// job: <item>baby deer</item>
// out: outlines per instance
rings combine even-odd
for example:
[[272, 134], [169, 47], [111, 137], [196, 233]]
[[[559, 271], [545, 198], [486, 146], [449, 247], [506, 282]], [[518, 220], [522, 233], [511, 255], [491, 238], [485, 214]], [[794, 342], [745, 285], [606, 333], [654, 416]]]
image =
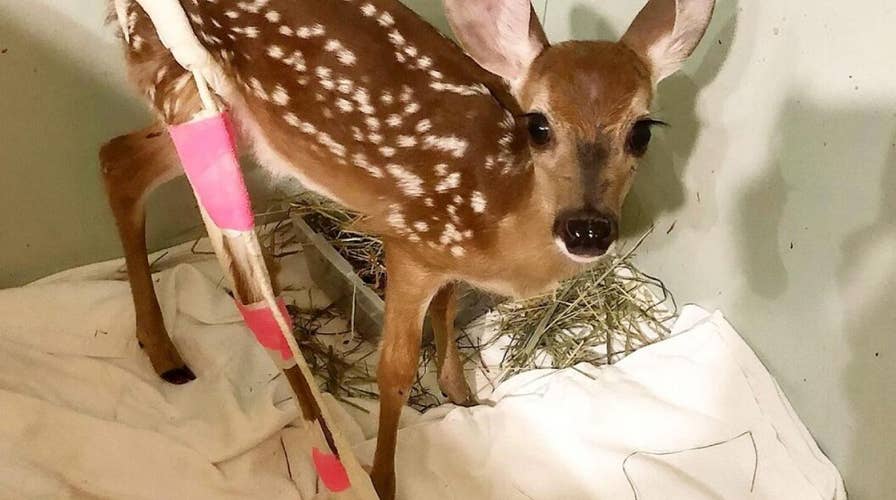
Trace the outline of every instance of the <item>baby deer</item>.
[[[449, 21], [465, 52], [396, 0], [183, 0], [194, 31], [226, 77], [216, 88], [258, 162], [274, 174], [298, 177], [306, 186], [364, 215], [363, 228], [383, 238], [389, 275], [378, 379], [381, 413], [372, 480], [382, 499], [395, 496], [394, 457], [399, 416], [416, 373], [424, 315], [430, 310], [436, 335], [440, 386], [455, 404], [473, 404], [454, 341], [455, 283], [461, 281], [500, 294], [521, 298], [547, 290], [599, 259], [617, 238], [621, 208], [656, 122], [648, 113], [656, 84], [677, 70], [705, 34], [715, 0], [650, 0], [619, 42], [589, 41], [549, 44], [528, 0], [444, 0]], [[101, 151], [103, 174], [125, 250], [136, 311], [137, 335], [158, 373], [171, 383], [185, 383], [194, 378], [167, 336], [153, 291], [144, 239], [144, 201], [154, 188], [183, 174], [165, 126], [186, 122], [202, 108], [190, 74], [180, 67], [160, 41], [148, 17], [135, 1], [119, 0], [118, 13], [126, 38], [126, 56], [131, 78], [159, 115], [159, 123], [111, 141]]]

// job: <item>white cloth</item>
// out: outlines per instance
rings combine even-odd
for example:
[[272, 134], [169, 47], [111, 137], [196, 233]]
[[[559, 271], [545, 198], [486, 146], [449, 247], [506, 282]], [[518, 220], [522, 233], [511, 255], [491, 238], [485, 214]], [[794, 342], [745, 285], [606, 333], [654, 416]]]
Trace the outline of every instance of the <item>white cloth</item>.
[[[167, 499], [314, 498], [317, 485], [308, 480], [309, 460], [297, 451], [305, 449], [304, 430], [295, 426], [296, 411], [288, 397], [288, 386], [242, 324], [229, 298], [218, 285], [215, 261], [176, 265], [154, 276], [168, 331], [199, 379], [184, 386], [170, 386], [157, 378], [134, 340], [133, 313], [126, 281], [120, 281], [119, 262], [88, 267], [18, 289], [0, 290], [0, 499], [63, 498]], [[513, 378], [494, 392], [495, 405], [464, 409], [443, 407], [418, 418], [410, 414], [400, 435], [397, 462], [400, 499], [686, 499], [845, 499], [839, 474], [819, 450], [765, 369], [723, 318], [690, 306], [677, 324], [678, 337], [644, 349], [610, 368], [578, 367], [594, 379], [573, 370], [532, 372]], [[355, 442], [362, 461], [370, 461], [374, 447], [371, 435], [376, 415], [344, 410], [330, 399], [348, 438]], [[651, 454], [706, 447], [667, 455]]]

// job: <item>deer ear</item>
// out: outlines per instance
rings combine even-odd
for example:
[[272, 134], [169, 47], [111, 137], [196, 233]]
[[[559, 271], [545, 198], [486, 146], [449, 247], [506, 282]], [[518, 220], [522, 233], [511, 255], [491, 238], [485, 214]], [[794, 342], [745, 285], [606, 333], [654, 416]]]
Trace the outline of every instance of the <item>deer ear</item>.
[[705, 34], [714, 9], [715, 0], [650, 0], [640, 12], [622, 38], [622, 42], [650, 63], [654, 82], [658, 82], [678, 71], [684, 61], [690, 56]]
[[548, 45], [547, 39], [529, 0], [444, 0], [446, 15], [453, 31], [466, 51], [480, 66], [512, 83], [516, 82], [524, 77], [531, 63]]

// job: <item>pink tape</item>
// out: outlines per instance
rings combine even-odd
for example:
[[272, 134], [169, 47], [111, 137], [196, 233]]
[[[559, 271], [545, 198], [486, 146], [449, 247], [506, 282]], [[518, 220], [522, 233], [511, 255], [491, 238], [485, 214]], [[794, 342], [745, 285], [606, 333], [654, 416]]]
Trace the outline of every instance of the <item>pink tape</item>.
[[351, 486], [346, 470], [338, 457], [333, 454], [322, 452], [316, 446], [312, 451], [312, 457], [319, 476], [324, 484], [330, 492], [337, 493], [346, 490]]
[[[293, 354], [270, 308], [264, 302], [248, 305], [241, 305], [237, 299], [236, 304], [246, 324], [254, 334], [259, 343], [267, 349], [272, 351], [279, 352], [283, 361], [293, 360]], [[280, 310], [289, 323], [290, 318], [283, 298], [278, 298], [277, 302]]]
[[232, 126], [227, 113], [221, 113], [212, 117], [169, 127], [169, 131], [188, 178], [198, 199], [212, 220], [219, 228], [246, 231], [253, 230], [254, 220], [250, 201], [238, 161]]

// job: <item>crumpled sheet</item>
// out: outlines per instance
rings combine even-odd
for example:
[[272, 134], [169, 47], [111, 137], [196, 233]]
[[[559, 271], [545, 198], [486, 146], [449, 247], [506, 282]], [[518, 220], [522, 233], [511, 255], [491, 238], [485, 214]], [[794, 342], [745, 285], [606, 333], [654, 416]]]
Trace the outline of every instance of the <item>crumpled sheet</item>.
[[[299, 421], [286, 382], [239, 321], [239, 315], [222, 287], [214, 258], [172, 259], [172, 266], [154, 276], [168, 331], [199, 379], [184, 386], [167, 385], [157, 378], [135, 340], [132, 303], [117, 261], [69, 271], [22, 288], [0, 290], [0, 499], [112, 498], [117, 499], [268, 499], [325, 498], [312, 475], [305, 430]], [[676, 324], [676, 337], [643, 349], [611, 367], [559, 371], [539, 370], [517, 376], [497, 388], [485, 405], [469, 409], [444, 406], [421, 416], [409, 410], [404, 418], [397, 453], [398, 498], [411, 500], [466, 499], [688, 499], [846, 499], [840, 474], [822, 453], [760, 361], [721, 316], [690, 305]], [[363, 463], [372, 461], [376, 418], [375, 403], [370, 414], [328, 400]], [[295, 281], [310, 284], [301, 256], [288, 263]], [[327, 300], [318, 294], [304, 295], [321, 304]], [[172, 253], [189, 254], [183, 246]]]

